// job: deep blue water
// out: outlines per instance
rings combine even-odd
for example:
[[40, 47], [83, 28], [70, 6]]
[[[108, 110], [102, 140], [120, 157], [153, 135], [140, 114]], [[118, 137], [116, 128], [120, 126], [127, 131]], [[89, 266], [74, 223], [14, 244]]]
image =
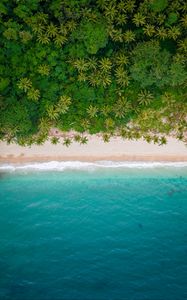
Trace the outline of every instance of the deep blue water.
[[54, 300], [59, 299], [68, 300], [101, 299], [112, 300], [117, 299], [178, 300], [187, 299], [187, 169], [171, 168], [167, 170], [142, 169], [136, 170], [116, 170], [112, 169], [89, 171], [37, 172], [1, 174], [0, 183], [0, 299], [27, 300]]

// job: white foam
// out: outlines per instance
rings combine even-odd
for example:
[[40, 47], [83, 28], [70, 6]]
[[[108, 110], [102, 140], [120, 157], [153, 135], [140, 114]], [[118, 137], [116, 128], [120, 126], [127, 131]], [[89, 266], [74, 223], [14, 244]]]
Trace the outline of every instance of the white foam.
[[76, 170], [93, 170], [97, 169], [118, 168], [136, 168], [140, 169], [149, 168], [172, 168], [170, 167], [180, 168], [187, 167], [187, 162], [143, 162], [141, 161], [137, 162], [117, 161], [119, 162], [113, 161], [100, 161], [92, 162], [70, 161], [65, 161], [61, 162], [57, 161], [51, 161], [49, 162], [34, 163], [20, 164], [0, 164], [0, 171], [12, 172], [17, 171], [27, 171], [31, 170], [32, 171], [36, 170], [37, 171], [53, 171]]

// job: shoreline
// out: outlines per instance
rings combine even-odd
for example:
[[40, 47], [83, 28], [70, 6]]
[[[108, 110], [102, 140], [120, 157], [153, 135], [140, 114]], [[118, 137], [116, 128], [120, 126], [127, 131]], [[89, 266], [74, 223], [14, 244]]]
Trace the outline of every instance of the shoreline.
[[146, 162], [187, 162], [187, 147], [181, 142], [173, 138], [168, 138], [168, 144], [161, 146], [159, 146], [152, 143], [150, 144], [142, 140], [134, 141], [125, 141], [120, 138], [114, 138], [108, 143], [104, 143], [98, 136], [91, 136], [87, 145], [83, 145], [73, 142], [69, 147], [65, 147], [62, 143], [53, 146], [48, 140], [44, 145], [40, 146], [34, 145], [30, 147], [24, 147], [14, 144], [7, 145], [5, 142], [0, 142], [0, 164], [7, 163], [21, 163], [38, 162], [61, 161], [78, 161], [85, 162], [108, 161], [113, 161]]
[[67, 161], [74, 162], [72, 161], [77, 162], [77, 161], [82, 162], [98, 162], [102, 161], [121, 162], [158, 162], [162, 163], [169, 162], [187, 162], [187, 157], [185, 156], [166, 156], [168, 155], [162, 156], [156, 156], [152, 155], [154, 156], [122, 156], [94, 157], [84, 156], [86, 157], [70, 157], [51, 157], [52, 156], [44, 157], [37, 156], [29, 157], [13, 157], [1, 158], [0, 156], [0, 164], [12, 164], [10, 163], [16, 164], [37, 163], [42, 163], [54, 161], [57, 162], [69, 162]]

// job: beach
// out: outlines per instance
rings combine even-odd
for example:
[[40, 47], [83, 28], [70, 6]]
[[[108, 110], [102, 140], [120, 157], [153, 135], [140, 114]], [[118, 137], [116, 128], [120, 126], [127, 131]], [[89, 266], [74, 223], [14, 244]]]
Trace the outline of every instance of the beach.
[[112, 138], [109, 143], [104, 143], [100, 137], [90, 136], [88, 144], [82, 145], [73, 142], [69, 147], [63, 146], [63, 139], [55, 146], [48, 141], [42, 146], [21, 147], [15, 144], [0, 143], [0, 223], [1, 233], [0, 248], [3, 274], [0, 286], [0, 298], [17, 300], [82, 299], [89, 300], [128, 299], [149, 299], [168, 300], [185, 299], [186, 291], [186, 246], [187, 242], [186, 229], [187, 207], [187, 150], [185, 144], [169, 138], [167, 145], [159, 146], [141, 141], [125, 141], [120, 138]]
[[14, 144], [7, 145], [4, 141], [0, 143], [0, 163], [18, 163], [37, 162], [60, 161], [98, 161], [102, 160], [121, 161], [164, 161], [179, 162], [187, 161], [187, 148], [185, 144], [173, 138], [168, 138], [167, 144], [161, 146], [151, 143], [150, 144], [142, 140], [134, 141], [124, 140], [121, 138], [111, 138], [110, 143], [104, 143], [100, 137], [96, 136], [90, 136], [87, 144], [81, 145], [74, 141], [69, 147], [63, 146], [63, 140], [60, 140], [60, 144], [54, 145], [49, 141], [46, 141], [44, 145], [39, 146], [34, 144], [30, 147], [24, 147]]

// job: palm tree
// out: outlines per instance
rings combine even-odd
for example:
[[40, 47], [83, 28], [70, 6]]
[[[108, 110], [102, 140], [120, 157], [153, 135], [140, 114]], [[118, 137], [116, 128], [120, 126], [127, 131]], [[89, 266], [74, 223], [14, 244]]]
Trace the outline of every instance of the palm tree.
[[110, 4], [109, 5], [105, 7], [105, 9], [104, 13], [107, 19], [107, 20], [111, 21], [115, 19], [117, 14], [118, 14], [117, 8], [112, 3]]
[[48, 36], [44, 34], [39, 34], [37, 38], [38, 42], [42, 44], [49, 44], [50, 41]]
[[44, 133], [40, 133], [37, 137], [35, 141], [36, 144], [39, 145], [43, 145], [45, 141], [46, 141], [48, 136], [46, 136], [48, 135]]
[[119, 118], [123, 118], [128, 111], [129, 113], [130, 108], [131, 110], [131, 106], [130, 101], [129, 103], [125, 97], [121, 97], [121, 99], [120, 97], [114, 106], [114, 112], [116, 117]]
[[71, 102], [71, 97], [67, 96], [63, 95], [65, 96], [60, 96], [60, 99], [57, 105], [57, 110], [61, 113], [65, 113], [67, 112], [72, 101]]
[[134, 0], [128, 0], [127, 2], [126, 0], [125, 7], [126, 11], [132, 13], [134, 10], [136, 5], [135, 4], [136, 1]]
[[72, 142], [70, 138], [66, 137], [68, 138], [64, 138], [63, 145], [66, 145], [64, 146], [69, 147], [70, 146]]
[[99, 66], [102, 71], [102, 72], [106, 73], [110, 71], [112, 67], [112, 63], [109, 58], [105, 58], [105, 57], [101, 59], [99, 63]]
[[179, 51], [183, 52], [183, 53], [187, 54], [187, 38], [183, 39], [185, 40], [180, 40], [178, 44], [178, 47]]
[[72, 19], [66, 22], [66, 27], [68, 32], [72, 32], [76, 29], [77, 25], [77, 22], [74, 20]]
[[85, 131], [90, 127], [90, 123], [89, 120], [85, 119], [81, 120], [81, 123], [80, 123], [84, 130]]
[[42, 35], [43, 35], [44, 32], [46, 28], [43, 24], [40, 23], [40, 24], [35, 23], [37, 24], [32, 24], [31, 26], [32, 30], [35, 34]]
[[186, 16], [185, 14], [181, 20], [182, 25], [186, 30], [187, 28], [187, 13]]
[[24, 137], [20, 137], [16, 139], [16, 141], [18, 144], [18, 145], [26, 147], [24, 146], [30, 146], [34, 143], [34, 139], [32, 138], [28, 139], [30, 138]]
[[50, 67], [48, 65], [44, 64], [45, 65], [41, 65], [38, 67], [38, 71], [41, 75], [48, 76], [50, 71]]
[[147, 6], [148, 2], [147, 0], [145, 1], [139, 1], [139, 5], [138, 10], [141, 14], [146, 15], [146, 16], [150, 14], [150, 10], [148, 4]]
[[106, 0], [97, 0], [96, 2], [98, 7], [99, 7], [103, 10], [105, 10], [107, 2]]
[[35, 14], [36, 19], [38, 24], [43, 24], [41, 23], [47, 24], [48, 20], [48, 14], [47, 14], [40, 12], [39, 13], [38, 12], [36, 16]]
[[148, 134], [143, 136], [144, 140], [148, 143], [151, 143], [152, 141], [152, 137]]
[[11, 142], [13, 138], [17, 136], [17, 132], [18, 134], [20, 130], [20, 127], [19, 126], [15, 126], [13, 127], [10, 125], [6, 125], [5, 127], [1, 128], [1, 133], [2, 131], [5, 135], [7, 140], [7, 138], [11, 138], [10, 139]]
[[111, 38], [114, 42], [123, 42], [123, 33], [121, 28], [117, 29], [114, 29], [114, 27], [111, 31], [109, 28], [109, 34]]
[[124, 1], [120, 1], [117, 6], [117, 9], [120, 11], [125, 12], [126, 10], [126, 3]]
[[115, 124], [114, 120], [111, 118], [107, 118], [105, 121], [105, 125], [107, 129], [113, 128]]
[[58, 47], [60, 47], [64, 45], [67, 41], [68, 40], [66, 36], [64, 36], [57, 34], [54, 38], [54, 44]]
[[17, 83], [19, 89], [24, 90], [22, 91], [26, 92], [32, 87], [32, 83], [31, 80], [25, 77], [26, 78], [21, 78], [18, 83], [18, 85]]
[[127, 23], [127, 16], [124, 14], [118, 14], [118, 15], [115, 20], [117, 25], [122, 26]]
[[47, 133], [48, 135], [49, 130], [52, 125], [52, 123], [49, 117], [44, 117], [46, 118], [41, 118], [38, 126], [40, 132], [45, 133]]
[[140, 130], [135, 129], [135, 130], [132, 131], [132, 139], [138, 140], [139, 139], [143, 136], [142, 135], [140, 131]]
[[58, 32], [58, 30], [57, 26], [52, 23], [49, 23], [51, 24], [47, 26], [47, 28], [46, 32], [48, 37], [52, 38], [56, 36], [57, 36]]
[[89, 65], [87, 64], [89, 63], [84, 60], [86, 59], [80, 58], [73, 61], [75, 62], [72, 63], [75, 68], [80, 72], [87, 71]]
[[158, 28], [156, 32], [156, 34], [161, 40], [165, 40], [166, 39], [168, 34], [167, 35], [167, 31], [163, 26], [159, 28]]
[[162, 25], [164, 23], [166, 16], [162, 13], [161, 13], [156, 16], [156, 20], [158, 24], [158, 25]]
[[133, 22], [137, 27], [142, 26], [144, 25], [146, 20], [145, 16], [142, 15], [142, 14], [138, 12], [138, 13], [135, 14], [132, 20], [133, 20]]
[[131, 30], [127, 30], [123, 35], [124, 41], [128, 43], [135, 41], [135, 33]]
[[95, 57], [90, 57], [92, 58], [88, 58], [87, 64], [88, 62], [88, 68], [92, 70], [96, 70], [98, 63], [97, 58]]
[[176, 53], [174, 57], [174, 62], [181, 64], [185, 64], [186, 62], [186, 56], [184, 54], [180, 53]]
[[107, 116], [111, 111], [111, 107], [108, 105], [104, 105], [101, 109], [101, 113], [105, 116]]
[[143, 28], [144, 34], [145, 34], [150, 37], [152, 37], [155, 33], [155, 27], [152, 25], [148, 24]]
[[65, 96], [60, 96], [60, 99], [58, 103], [59, 104], [63, 106], [64, 105], [65, 106], [69, 106], [71, 103], [72, 102], [71, 97], [64, 95]]
[[65, 25], [67, 24], [61, 23], [58, 31], [60, 32], [58, 33], [64, 35], [62, 36], [67, 36], [68, 34], [68, 27]]
[[153, 139], [154, 144], [158, 144], [159, 142], [159, 137], [155, 135], [154, 134]]
[[181, 3], [181, 9], [184, 13], [185, 12], [187, 11], [187, 5], [185, 1]]
[[87, 79], [87, 77], [85, 73], [81, 72], [78, 74], [77, 80], [78, 78], [78, 81], [83, 82], [85, 82]]
[[131, 101], [130, 103], [127, 98], [123, 96], [121, 96], [118, 101], [119, 105], [122, 105], [120, 106], [124, 108], [123, 109], [127, 112], [132, 109]]
[[50, 120], [57, 120], [59, 116], [59, 109], [57, 109], [54, 105], [50, 105], [49, 107], [48, 105], [47, 112], [48, 116]]
[[83, 137], [81, 137], [80, 144], [87, 144], [88, 140], [89, 139], [85, 136]]
[[[171, 2], [170, 7], [171, 11], [175, 11], [182, 10], [183, 7], [181, 2], [182, 2], [184, 1], [179, 1], [175, 0]], [[184, 3], [186, 3], [185, 0]], [[187, 8], [187, 6], [186, 8], [185, 11]]]
[[165, 92], [163, 96], [162, 94], [162, 100], [163, 104], [170, 105], [173, 103], [175, 103], [175, 99], [173, 94], [169, 92]]
[[114, 107], [114, 109], [115, 117], [120, 119], [124, 118], [125, 114], [125, 113], [124, 109], [121, 109], [119, 105], [118, 107], [117, 103]]
[[98, 108], [96, 106], [90, 105], [87, 110], [87, 112], [90, 117], [90, 118], [94, 118], [97, 114], [98, 112]]
[[124, 93], [124, 89], [121, 87], [117, 87], [119, 88], [116, 88], [115, 92], [117, 96], [121, 97]]
[[121, 128], [119, 133], [122, 138], [125, 139], [128, 137], [128, 133], [127, 129], [123, 128]]
[[95, 87], [100, 85], [101, 84], [101, 80], [98, 72], [96, 72], [92, 73], [88, 78], [88, 81], [91, 86]]
[[105, 132], [102, 136], [102, 138], [105, 144], [106, 143], [110, 142], [110, 135], [106, 133]]
[[118, 65], [127, 65], [129, 61], [128, 56], [122, 52], [118, 52], [120, 53], [116, 53], [115, 58], [115, 63]]
[[168, 33], [168, 37], [174, 39], [172, 40], [176, 40], [181, 34], [180, 28], [178, 26], [174, 26], [170, 28], [169, 27]]
[[98, 17], [96, 13], [95, 12], [90, 9], [92, 8], [83, 8], [82, 11], [82, 16], [83, 18], [93, 22], [97, 22], [97, 17]]
[[124, 87], [129, 85], [129, 77], [127, 71], [125, 70], [124, 69], [122, 66], [118, 66], [120, 67], [117, 67], [115, 71], [116, 81], [118, 84]]
[[166, 145], [167, 144], [167, 140], [166, 137], [162, 136], [159, 140], [159, 145]]
[[130, 131], [127, 131], [127, 135], [126, 139], [131, 140], [133, 140], [133, 134], [132, 130], [128, 130]]
[[54, 137], [51, 138], [51, 142], [53, 145], [57, 145], [59, 142], [59, 138], [54, 136]]
[[74, 139], [76, 142], [80, 142], [81, 140], [81, 135], [77, 134], [75, 136], [74, 134]]
[[143, 91], [142, 91], [138, 94], [138, 98], [137, 100], [139, 104], [144, 105], [149, 105], [153, 99], [154, 98], [153, 96], [149, 91], [145, 90]]
[[183, 132], [178, 132], [176, 138], [181, 141], [183, 141], [184, 137], [184, 136]]
[[32, 88], [27, 92], [27, 96], [30, 100], [37, 101], [38, 101], [38, 100], [40, 97], [40, 91], [37, 89]]
[[111, 81], [111, 76], [107, 74], [108, 75], [104, 74], [103, 75], [100, 79], [100, 83], [102, 84], [104, 88], [109, 85], [111, 84], [112, 80]]

